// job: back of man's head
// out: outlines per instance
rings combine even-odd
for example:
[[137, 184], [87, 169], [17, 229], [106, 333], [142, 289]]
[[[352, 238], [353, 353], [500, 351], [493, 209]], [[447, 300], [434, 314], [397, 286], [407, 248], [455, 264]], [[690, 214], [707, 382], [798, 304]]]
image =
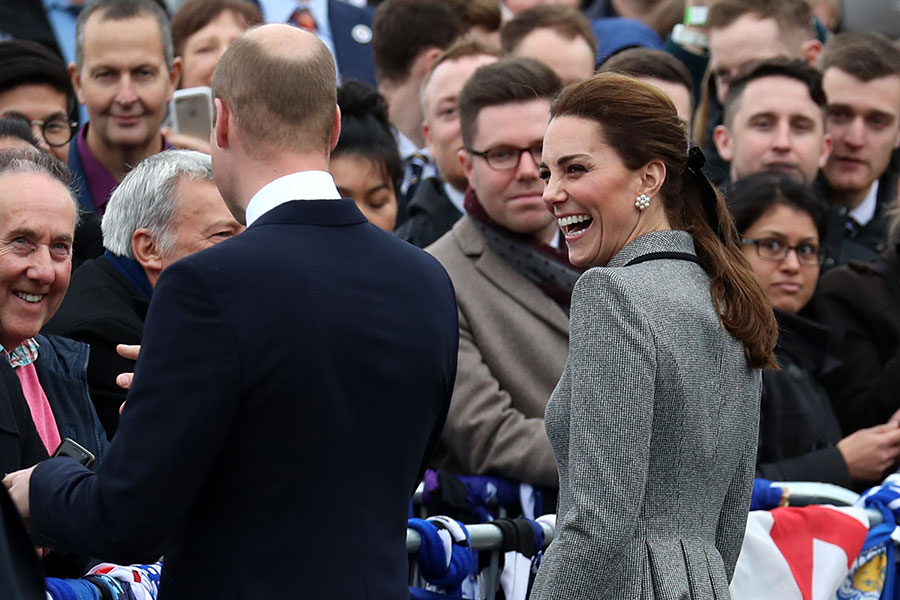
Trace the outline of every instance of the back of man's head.
[[447, 0], [447, 4], [460, 15], [468, 32], [485, 41], [482, 36], [489, 35], [499, 36], [502, 23], [502, 12], [500, 6], [496, 0]]
[[[296, 43], [279, 45], [279, 35], [290, 35], [298, 32], [285, 26], [270, 25], [242, 35], [229, 46], [217, 65], [212, 81], [212, 95], [227, 104], [241, 132], [252, 145], [244, 148], [250, 155], [262, 156], [271, 150], [299, 153], [326, 153], [330, 151], [337, 95], [334, 58], [328, 48], [312, 35], [307, 35], [310, 51], [298, 55]], [[285, 31], [272, 31], [276, 27], [284, 27]], [[264, 42], [261, 34], [265, 29], [266, 34]]]
[[815, 29], [813, 16], [808, 3], [804, 0], [718, 0], [710, 7], [706, 24], [708, 29], [721, 29], [731, 25], [741, 18], [747, 16], [757, 19], [771, 19], [775, 21], [782, 35], [803, 40], [815, 37]]
[[798, 81], [806, 86], [811, 100], [823, 111], [822, 119], [826, 108], [826, 98], [822, 85], [822, 77], [821, 73], [804, 61], [785, 57], [775, 57], [770, 59], [750, 62], [742, 68], [731, 83], [725, 101], [723, 123], [728, 127], [732, 126], [733, 118], [740, 105], [742, 96], [747, 86], [753, 81], [770, 77], [781, 77]]
[[460, 123], [463, 143], [470, 147], [476, 134], [476, 121], [481, 110], [487, 107], [526, 102], [538, 99], [553, 100], [562, 88], [562, 81], [550, 68], [537, 60], [526, 58], [506, 58], [497, 62], [479, 67], [464, 86], [459, 98]]
[[152, 155], [140, 163], [127, 174], [111, 196], [101, 225], [104, 247], [115, 255], [135, 259], [132, 248], [132, 238], [138, 229], [148, 229], [154, 237], [161, 252], [171, 251], [175, 243], [172, 227], [177, 206], [176, 187], [181, 179], [213, 181], [211, 162], [209, 155], [194, 151], [180, 150], [171, 150]]
[[900, 75], [900, 50], [887, 38], [880, 33], [856, 32], [837, 34], [830, 39], [819, 56], [817, 63], [819, 69], [823, 74], [830, 68], [836, 68], [864, 82], [893, 75]]
[[597, 49], [597, 40], [589, 21], [575, 8], [559, 4], [542, 4], [528, 8], [506, 23], [501, 30], [501, 46], [504, 51], [512, 53], [530, 33], [538, 29], [550, 29], [565, 38], [571, 40], [580, 37], [587, 43], [595, 56]]
[[168, 17], [162, 7], [153, 0], [95, 0], [86, 5], [79, 15], [76, 24], [76, 36], [75, 61], [77, 70], [81, 71], [84, 62], [85, 32], [85, 24], [96, 14], [102, 21], [123, 21], [145, 16], [151, 16], [159, 26], [166, 67], [171, 70], [174, 59], [174, 51], [171, 32]]
[[374, 19], [372, 44], [377, 78], [380, 82], [389, 81], [400, 85], [408, 79], [413, 64], [423, 52], [433, 49], [444, 50], [466, 31], [466, 26], [459, 14], [445, 0], [387, 0], [378, 6]]
[[499, 59], [503, 53], [500, 49], [488, 45], [476, 38], [471, 36], [464, 36], [456, 41], [435, 59], [426, 74], [421, 86], [422, 93], [423, 113], [427, 115], [427, 110], [424, 91], [428, 85], [434, 72], [443, 64], [459, 60], [470, 57], [483, 56], [494, 57]]
[[45, 84], [64, 94], [70, 111], [74, 108], [75, 96], [66, 66], [59, 57], [40, 44], [25, 40], [7, 40], [0, 42], [0, 94], [22, 85], [37, 84]]

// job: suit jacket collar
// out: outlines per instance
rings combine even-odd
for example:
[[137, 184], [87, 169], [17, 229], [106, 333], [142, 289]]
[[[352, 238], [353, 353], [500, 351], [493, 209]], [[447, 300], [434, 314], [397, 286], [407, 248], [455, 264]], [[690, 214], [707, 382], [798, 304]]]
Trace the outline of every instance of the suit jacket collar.
[[435, 177], [425, 178], [419, 186], [408, 207], [410, 217], [421, 211], [430, 216], [436, 221], [454, 223], [463, 215], [445, 194], [442, 181]]
[[665, 231], [656, 231], [645, 234], [632, 241], [619, 251], [609, 262], [608, 267], [623, 267], [636, 258], [652, 253], [663, 252], [678, 252], [696, 255], [693, 238], [688, 232], [679, 230], [669, 230]]
[[536, 285], [527, 279], [488, 248], [484, 238], [472, 222], [472, 217], [465, 215], [453, 226], [453, 232], [463, 253], [472, 258], [475, 268], [486, 278], [541, 319], [568, 335], [569, 321], [564, 311]]
[[271, 224], [288, 224], [334, 226], [366, 223], [367, 221], [352, 199], [330, 200], [295, 200], [284, 203], [268, 211], [258, 218], [249, 228], [254, 228]]

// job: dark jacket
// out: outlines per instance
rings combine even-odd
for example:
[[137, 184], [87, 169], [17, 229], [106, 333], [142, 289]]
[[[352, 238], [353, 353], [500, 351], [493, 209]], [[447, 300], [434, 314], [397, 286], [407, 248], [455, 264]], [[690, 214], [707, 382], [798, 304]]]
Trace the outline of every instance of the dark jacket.
[[900, 257], [895, 247], [873, 262], [852, 262], [829, 271], [822, 276], [819, 286], [819, 293], [843, 329], [843, 342], [837, 349], [838, 357], [843, 364], [841, 375], [828, 385], [828, 391], [845, 434], [886, 422], [900, 406]]
[[103, 252], [102, 236], [100, 218], [97, 214], [85, 177], [83, 164], [79, 155], [76, 141], [77, 135], [70, 141], [69, 150], [68, 166], [72, 176], [72, 187], [80, 207], [80, 222], [76, 228], [73, 249], [73, 269], [77, 269], [86, 261], [100, 256]]
[[116, 344], [140, 344], [149, 300], [136, 289], [105, 257], [101, 256], [84, 264], [73, 276], [65, 298], [57, 312], [45, 326], [44, 331], [84, 342], [91, 346], [87, 372], [90, 395], [107, 436], [111, 439], [117, 428], [120, 408], [127, 393], [116, 385], [115, 380], [118, 373], [134, 371], [134, 361], [123, 358], [116, 352]]
[[424, 180], [418, 187], [408, 207], [409, 217], [395, 232], [398, 237], [420, 248], [424, 248], [430, 245], [451, 229], [456, 222], [461, 218], [462, 214], [450, 200], [444, 192], [443, 183], [439, 178], [431, 177]]
[[[886, 233], [888, 224], [887, 211], [896, 203], [898, 179], [900, 172], [900, 161], [895, 155], [879, 180], [875, 217], [863, 226], [858, 226], [851, 219], [848, 208], [844, 206], [832, 205], [829, 210], [824, 246], [825, 258], [822, 265], [824, 269], [845, 264], [852, 260], [867, 261], [874, 259], [887, 249]], [[821, 174], [814, 186], [814, 191], [823, 198], [829, 199], [829, 185]]]
[[[93, 453], [99, 464], [108, 445], [106, 438], [88, 394], [86, 371], [88, 359], [88, 347], [82, 343], [56, 336], [37, 335], [36, 339], [39, 349], [35, 367], [40, 382], [50, 404], [61, 438], [71, 438]], [[7, 361], [0, 361], [0, 386], [3, 400], [0, 404], [0, 472], [5, 473], [32, 466], [48, 456], [34, 425], [16, 373]]]
[[[763, 391], [761, 405], [759, 450], [757, 460], [757, 476], [780, 481], [820, 481], [847, 487], [852, 485], [845, 461], [835, 444], [842, 438], [841, 430], [826, 392], [819, 380], [833, 372], [839, 364], [828, 354], [832, 336], [830, 328], [809, 318], [775, 310], [779, 326], [779, 340], [775, 351], [781, 371], [765, 370], [763, 376]], [[809, 317], [811, 311], [804, 311]]]
[[47, 597], [44, 587], [44, 577], [32, 543], [16, 508], [10, 498], [5, 486], [0, 486], [0, 536], [0, 596], [5, 600], [42, 600]]
[[153, 291], [134, 381], [110, 452], [94, 474], [70, 460], [52, 459], [36, 467], [31, 480], [31, 527], [39, 542], [122, 563], [166, 557], [160, 589], [160, 598], [359, 598], [392, 600], [408, 595], [406, 537], [409, 500], [424, 471], [424, 457], [434, 448], [449, 406], [456, 367], [458, 328], [455, 296], [447, 273], [427, 254], [368, 223], [351, 199], [289, 201], [266, 212], [242, 234], [167, 266]]

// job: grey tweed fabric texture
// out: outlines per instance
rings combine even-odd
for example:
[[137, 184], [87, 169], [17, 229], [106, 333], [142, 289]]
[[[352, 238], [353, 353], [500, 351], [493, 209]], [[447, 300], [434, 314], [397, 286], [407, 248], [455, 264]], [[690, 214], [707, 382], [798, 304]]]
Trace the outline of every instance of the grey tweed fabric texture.
[[654, 252], [695, 252], [692, 237], [682, 230], [647, 233], [623, 248], [606, 267], [589, 269], [579, 280], [573, 293], [568, 363], [546, 409], [546, 428], [558, 463], [560, 487], [556, 537], [543, 558], [531, 597], [535, 600], [642, 599], [725, 599], [744, 534], [754, 473], [762, 374], [748, 366], [742, 344], [730, 336], [720, 323], [712, 303], [707, 275], [699, 265], [685, 260], [654, 260], [626, 267], [631, 259]]

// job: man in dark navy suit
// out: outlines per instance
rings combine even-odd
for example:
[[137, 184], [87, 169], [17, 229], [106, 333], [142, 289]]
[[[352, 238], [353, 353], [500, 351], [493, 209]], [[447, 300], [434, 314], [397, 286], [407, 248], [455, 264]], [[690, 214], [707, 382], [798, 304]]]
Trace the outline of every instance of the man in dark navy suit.
[[[34, 469], [12, 473], [4, 481], [41, 546], [77, 549], [102, 559], [125, 563], [165, 557], [160, 600], [188, 598], [359, 598], [391, 600], [408, 597], [405, 536], [408, 501], [444, 422], [455, 376], [458, 339], [456, 301], [448, 275], [430, 256], [368, 223], [350, 199], [341, 199], [326, 168], [340, 129], [332, 55], [317, 38], [294, 27], [269, 25], [247, 32], [230, 46], [217, 67], [213, 83], [216, 116], [211, 143], [216, 183], [236, 219], [249, 225], [244, 233], [168, 266], [157, 282], [147, 317], [142, 349], [116, 437], [95, 474], [67, 458], [50, 459]], [[280, 82], [303, 80], [303, 94]]]

